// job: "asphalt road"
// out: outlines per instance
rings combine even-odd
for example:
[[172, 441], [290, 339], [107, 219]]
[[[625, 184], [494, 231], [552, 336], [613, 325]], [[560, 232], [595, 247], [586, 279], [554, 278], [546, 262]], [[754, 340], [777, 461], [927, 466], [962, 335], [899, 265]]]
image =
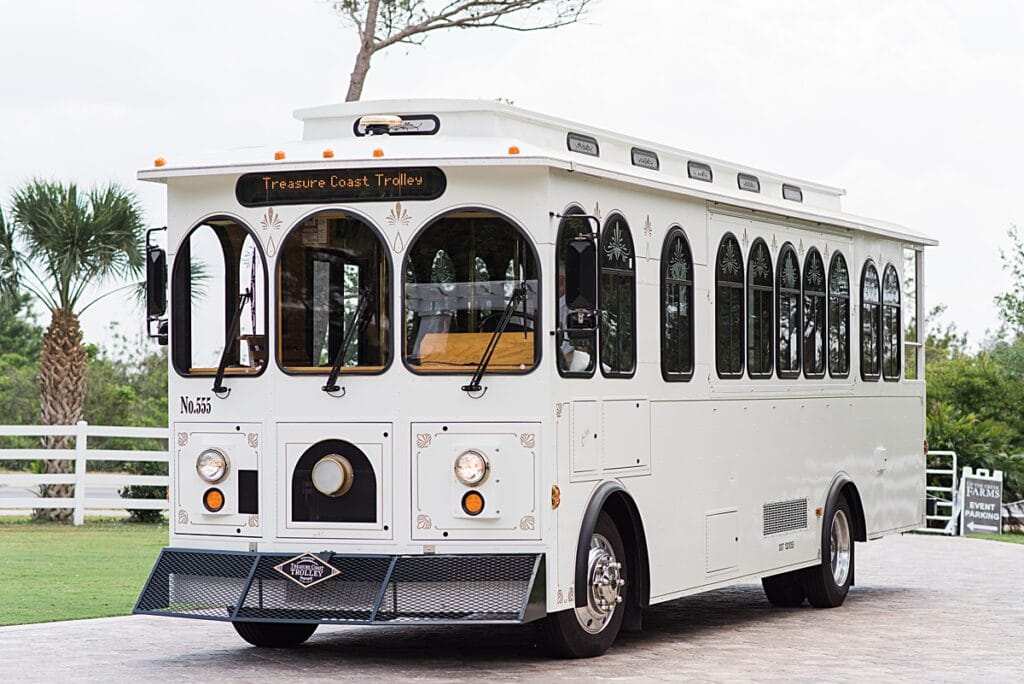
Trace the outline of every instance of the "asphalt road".
[[857, 585], [841, 609], [772, 609], [757, 585], [743, 585], [658, 605], [649, 611], [643, 633], [623, 635], [605, 657], [582, 661], [548, 660], [535, 645], [532, 628], [322, 627], [305, 646], [289, 651], [257, 650], [240, 641], [226, 623], [142, 616], [0, 628], [0, 681], [231, 681], [404, 680], [485, 680], [619, 679], [733, 681], [1020, 681], [1024, 654], [1024, 545], [988, 541], [908, 535], [857, 546]]

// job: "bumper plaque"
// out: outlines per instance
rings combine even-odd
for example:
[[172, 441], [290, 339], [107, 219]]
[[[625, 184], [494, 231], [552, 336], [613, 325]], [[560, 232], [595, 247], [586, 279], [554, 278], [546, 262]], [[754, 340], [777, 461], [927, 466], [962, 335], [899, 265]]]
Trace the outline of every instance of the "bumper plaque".
[[309, 553], [304, 553], [274, 566], [275, 570], [302, 588], [308, 588], [339, 575], [340, 571], [332, 565]]

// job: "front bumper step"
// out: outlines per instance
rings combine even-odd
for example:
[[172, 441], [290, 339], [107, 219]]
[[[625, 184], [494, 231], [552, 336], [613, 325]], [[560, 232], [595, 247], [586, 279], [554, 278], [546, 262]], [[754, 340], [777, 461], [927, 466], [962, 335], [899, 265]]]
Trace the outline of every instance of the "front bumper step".
[[545, 586], [543, 554], [390, 556], [386, 555], [334, 555], [329, 552], [315, 555], [339, 570], [338, 575], [309, 587], [299, 586], [274, 569], [296, 554], [228, 552], [169, 548], [163, 549], [135, 607], [133, 613], [227, 621], [368, 624], [524, 623], [545, 616]]

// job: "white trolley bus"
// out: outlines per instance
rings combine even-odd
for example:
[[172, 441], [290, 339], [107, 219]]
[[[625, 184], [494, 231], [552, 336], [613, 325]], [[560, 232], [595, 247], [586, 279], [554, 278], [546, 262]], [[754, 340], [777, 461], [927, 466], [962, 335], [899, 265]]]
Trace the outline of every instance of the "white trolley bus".
[[300, 110], [302, 141], [191, 160], [159, 160], [139, 177], [167, 185], [167, 249], [148, 246], [151, 333], [170, 345], [171, 535], [136, 605], [135, 612], [227, 621], [254, 646], [300, 645], [321, 624], [525, 623], [540, 620], [553, 652], [572, 657], [599, 655], [622, 629], [640, 630], [645, 607], [690, 594], [759, 578], [773, 605], [839, 606], [855, 578], [855, 543], [922, 526], [924, 513], [923, 248], [936, 243], [904, 228], [844, 214], [837, 190], [490, 102], [387, 100]]

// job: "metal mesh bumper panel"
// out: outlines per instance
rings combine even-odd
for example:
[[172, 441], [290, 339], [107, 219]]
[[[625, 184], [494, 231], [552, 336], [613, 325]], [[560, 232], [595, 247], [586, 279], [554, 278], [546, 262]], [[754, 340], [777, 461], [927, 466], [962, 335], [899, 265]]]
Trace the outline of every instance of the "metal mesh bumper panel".
[[420, 556], [321, 556], [340, 572], [337, 576], [309, 587], [299, 586], [275, 570], [275, 566], [294, 556], [290, 554], [237, 553], [174, 549], [163, 550], [133, 612], [137, 613], [238, 621], [280, 621], [346, 624], [480, 622], [522, 622], [533, 587], [544, 571], [541, 554]]

